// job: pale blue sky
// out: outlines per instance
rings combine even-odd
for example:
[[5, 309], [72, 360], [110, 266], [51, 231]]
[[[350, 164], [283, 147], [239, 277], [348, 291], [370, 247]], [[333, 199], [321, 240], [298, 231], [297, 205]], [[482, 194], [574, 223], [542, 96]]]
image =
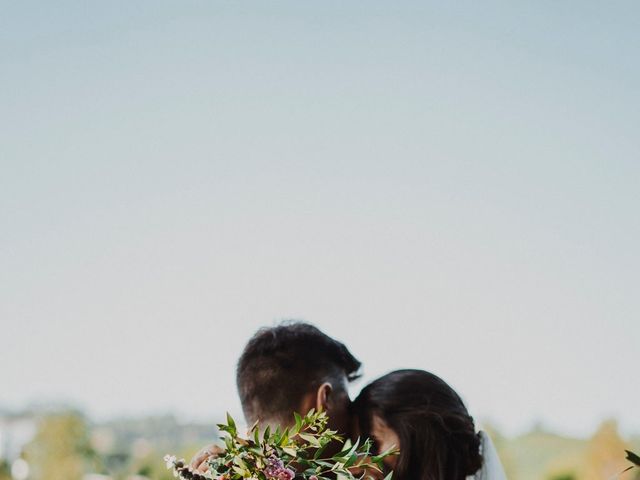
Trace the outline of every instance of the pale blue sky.
[[0, 16], [0, 319], [2, 323], [0, 404], [18, 408], [29, 402], [67, 399], [100, 416], [175, 411], [187, 417], [210, 418], [227, 409], [237, 412], [233, 366], [245, 341], [257, 327], [283, 317], [304, 317], [349, 344], [365, 364], [366, 380], [397, 367], [426, 368], [448, 379], [466, 399], [473, 413], [515, 433], [538, 420], [567, 433], [590, 433], [604, 416], [617, 415], [626, 431], [640, 431], [637, 372], [639, 339], [640, 205], [640, 6], [637, 2], [205, 2], [6, 2]]

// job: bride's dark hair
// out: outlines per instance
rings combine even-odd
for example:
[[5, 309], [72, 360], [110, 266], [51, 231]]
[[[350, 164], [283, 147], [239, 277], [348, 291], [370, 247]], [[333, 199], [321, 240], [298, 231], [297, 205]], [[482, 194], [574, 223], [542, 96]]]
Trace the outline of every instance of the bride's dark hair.
[[480, 450], [480, 436], [476, 433], [474, 422], [458, 394], [445, 382], [434, 374], [420, 370], [398, 370], [381, 377], [364, 388], [354, 403], [355, 412], [358, 418], [363, 436], [371, 437], [372, 416], [377, 415], [399, 436], [400, 454], [394, 469], [394, 480], [464, 480], [466, 476], [473, 475], [483, 465]]

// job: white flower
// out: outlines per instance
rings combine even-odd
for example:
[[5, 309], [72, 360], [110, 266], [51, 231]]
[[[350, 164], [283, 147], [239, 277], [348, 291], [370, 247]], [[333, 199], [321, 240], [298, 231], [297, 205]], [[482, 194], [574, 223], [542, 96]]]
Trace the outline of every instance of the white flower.
[[165, 464], [166, 462], [166, 468], [168, 469], [173, 469], [177, 459], [175, 455], [165, 455], [164, 458]]

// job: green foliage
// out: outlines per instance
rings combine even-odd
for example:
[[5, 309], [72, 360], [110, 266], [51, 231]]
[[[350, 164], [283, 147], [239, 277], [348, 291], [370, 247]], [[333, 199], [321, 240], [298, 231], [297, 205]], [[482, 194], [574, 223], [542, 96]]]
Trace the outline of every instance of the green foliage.
[[32, 469], [32, 480], [81, 480], [88, 463], [94, 461], [94, 455], [89, 443], [88, 432], [86, 422], [82, 416], [73, 412], [67, 412], [45, 416], [40, 422], [35, 438], [25, 449], [25, 457]]
[[[349, 480], [357, 480], [369, 478], [372, 471], [382, 472], [382, 459], [396, 452], [390, 450], [379, 455], [371, 455], [371, 441], [359, 442], [343, 441], [336, 431], [328, 429], [327, 424], [328, 419], [325, 413], [312, 410], [303, 417], [296, 413], [294, 426], [283, 429], [279, 427], [273, 430], [268, 426], [261, 432], [258, 422], [249, 430], [248, 438], [239, 437], [234, 419], [228, 414], [226, 424], [219, 424], [218, 429], [226, 434], [224, 439], [225, 451], [217, 457], [209, 460], [209, 471], [206, 476], [192, 473], [182, 460], [177, 460], [173, 457], [166, 457], [167, 464], [180, 478], [199, 480], [207, 478], [226, 480], [291, 480], [295, 478], [309, 480], [330, 480], [337, 477]], [[331, 456], [323, 456], [327, 448], [331, 442], [339, 442], [343, 444], [339, 452]], [[391, 479], [390, 474], [385, 480]]]
[[9, 463], [5, 460], [3, 459], [1, 460], [0, 461], [0, 480], [11, 480], [11, 471]]

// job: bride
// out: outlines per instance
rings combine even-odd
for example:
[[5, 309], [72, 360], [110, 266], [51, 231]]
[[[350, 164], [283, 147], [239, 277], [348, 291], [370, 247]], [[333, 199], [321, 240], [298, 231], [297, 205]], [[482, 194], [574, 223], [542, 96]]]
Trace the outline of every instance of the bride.
[[387, 457], [385, 466], [394, 472], [393, 480], [506, 480], [506, 476], [491, 440], [484, 432], [476, 432], [474, 422], [458, 394], [445, 382], [434, 374], [420, 370], [398, 370], [381, 377], [364, 388], [354, 403], [354, 411], [361, 437], [370, 437], [374, 442], [374, 449], [379, 453], [395, 446], [400, 450], [399, 455]]

